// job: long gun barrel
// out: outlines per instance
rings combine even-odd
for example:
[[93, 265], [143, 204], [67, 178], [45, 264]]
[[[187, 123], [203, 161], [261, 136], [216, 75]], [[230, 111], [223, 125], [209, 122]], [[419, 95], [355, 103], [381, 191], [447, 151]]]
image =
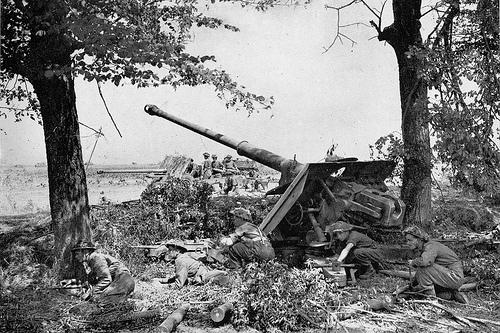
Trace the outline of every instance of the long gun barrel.
[[245, 141], [239, 141], [224, 135], [172, 115], [158, 108], [157, 106], [148, 104], [144, 107], [146, 113], [163, 118], [192, 131], [222, 144], [235, 150], [240, 155], [251, 159], [282, 173], [279, 184], [282, 185], [293, 180], [295, 176], [304, 166], [304, 165], [294, 160], [286, 158], [261, 148], [256, 147]]

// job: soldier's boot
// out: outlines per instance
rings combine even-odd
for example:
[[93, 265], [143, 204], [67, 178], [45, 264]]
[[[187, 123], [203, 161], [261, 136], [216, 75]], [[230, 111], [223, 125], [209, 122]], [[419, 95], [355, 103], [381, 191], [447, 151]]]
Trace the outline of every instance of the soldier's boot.
[[171, 277], [166, 279], [162, 279], [158, 281], [162, 284], [170, 284], [175, 282], [176, 281], [176, 277], [174, 276]]
[[368, 267], [367, 265], [365, 269], [364, 268], [364, 273], [362, 274], [358, 277], [360, 280], [364, 280], [372, 278], [376, 273], [376, 272], [372, 265], [370, 263]]
[[468, 304], [469, 302], [469, 301], [467, 297], [464, 293], [457, 290], [452, 290], [452, 295], [451, 299], [454, 301], [459, 302], [457, 303]]

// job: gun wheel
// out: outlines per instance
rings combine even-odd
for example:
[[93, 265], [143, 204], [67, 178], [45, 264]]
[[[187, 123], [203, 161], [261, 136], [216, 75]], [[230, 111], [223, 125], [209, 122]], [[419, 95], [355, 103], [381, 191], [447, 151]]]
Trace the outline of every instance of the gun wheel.
[[284, 218], [287, 223], [291, 226], [295, 226], [299, 225], [302, 221], [304, 216], [304, 211], [303, 206], [299, 203], [295, 203], [291, 208]]

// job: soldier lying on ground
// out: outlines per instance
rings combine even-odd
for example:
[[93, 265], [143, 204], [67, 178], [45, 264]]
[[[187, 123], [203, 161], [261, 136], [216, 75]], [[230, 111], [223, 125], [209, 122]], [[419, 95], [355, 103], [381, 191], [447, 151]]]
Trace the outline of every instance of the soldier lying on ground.
[[359, 279], [368, 279], [377, 273], [376, 272], [373, 266], [375, 265], [380, 270], [384, 264], [384, 259], [382, 251], [378, 247], [375, 241], [366, 235], [354, 230], [353, 231], [354, 226], [344, 221], [338, 221], [325, 228], [325, 232], [330, 233], [330, 241], [332, 242], [335, 238], [333, 234], [340, 240], [343, 247], [337, 260], [341, 263], [350, 263], [360, 265], [360, 272]]
[[168, 260], [175, 260], [175, 276], [165, 280], [161, 280], [160, 283], [175, 283], [179, 289], [186, 285], [188, 282], [188, 278], [194, 279], [193, 283], [202, 284], [212, 281], [225, 286], [228, 282], [227, 272], [220, 270], [210, 270], [204, 263], [200, 261], [201, 255], [196, 253], [185, 252], [185, 249], [180, 246], [173, 244], [167, 244], [169, 251], [165, 258]]
[[430, 240], [429, 235], [416, 226], [412, 226], [405, 229], [403, 233], [410, 248], [415, 251], [418, 251], [419, 255], [417, 258], [409, 261], [409, 265], [416, 268], [416, 272], [414, 282], [416, 285], [414, 291], [431, 296], [436, 296], [444, 299], [456, 301], [462, 303], [468, 303], [467, 299], [465, 295], [458, 291], [464, 282], [464, 277], [462, 263], [455, 252], [443, 244], [436, 241]]
[[234, 218], [235, 232], [226, 237], [221, 240], [221, 244], [228, 246], [227, 252], [228, 258], [226, 265], [230, 268], [237, 268], [242, 266], [247, 262], [272, 260], [275, 256], [274, 250], [269, 240], [262, 232], [259, 227], [252, 223], [251, 215], [249, 211], [243, 208], [237, 208], [232, 211]]
[[[96, 252], [96, 246], [90, 241], [78, 241], [72, 250], [74, 258], [84, 268], [90, 288], [84, 294], [83, 298], [86, 300], [91, 300], [103, 305], [123, 302], [135, 290], [135, 283], [127, 267], [114, 257], [104, 254]], [[68, 287], [78, 283], [77, 279], [61, 280], [62, 287]]]

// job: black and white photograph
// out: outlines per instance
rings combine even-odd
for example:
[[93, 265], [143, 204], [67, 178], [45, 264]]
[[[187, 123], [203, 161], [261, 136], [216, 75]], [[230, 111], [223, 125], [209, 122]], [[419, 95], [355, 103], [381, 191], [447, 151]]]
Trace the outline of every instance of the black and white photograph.
[[446, 333], [499, 332], [500, 324], [500, 0], [1, 0], [0, 16], [0, 332], [87, 333], [117, 332], [238, 333], [334, 332], [351, 333], [427, 332]]

